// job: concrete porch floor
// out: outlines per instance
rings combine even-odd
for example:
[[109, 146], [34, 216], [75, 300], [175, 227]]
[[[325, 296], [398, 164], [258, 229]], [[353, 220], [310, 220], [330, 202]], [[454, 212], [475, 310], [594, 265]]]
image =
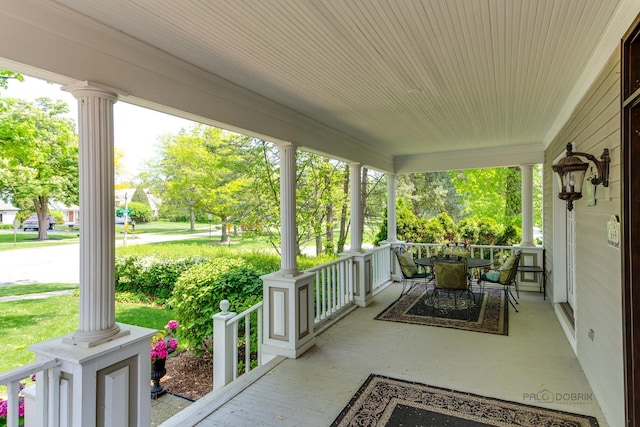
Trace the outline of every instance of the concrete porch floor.
[[[536, 292], [521, 292], [519, 313], [509, 310], [509, 335], [505, 336], [443, 328], [374, 320], [375, 316], [395, 300], [401, 289], [400, 284], [393, 284], [377, 296], [373, 304], [356, 310], [317, 336], [316, 345], [298, 359], [281, 359], [260, 372], [256, 370], [249, 373], [254, 378], [241, 387], [231, 384], [204, 397], [165, 422], [161, 426], [315, 426], [330, 425], [368, 376], [372, 373], [537, 406], [594, 416], [601, 426], [607, 426], [604, 416], [554, 313], [552, 304]], [[533, 400], [532, 395], [546, 392], [554, 394], [592, 396], [586, 399], [555, 399], [551, 402]]]

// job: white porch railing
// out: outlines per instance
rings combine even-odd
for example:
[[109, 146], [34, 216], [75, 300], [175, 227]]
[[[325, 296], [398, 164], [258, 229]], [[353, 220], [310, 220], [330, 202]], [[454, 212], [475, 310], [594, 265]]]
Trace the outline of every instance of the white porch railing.
[[353, 301], [355, 283], [354, 285], [353, 261], [352, 257], [347, 257], [313, 268], [307, 271], [315, 274], [314, 283], [314, 323], [316, 324], [322, 321]]
[[371, 250], [372, 258], [372, 293], [376, 294], [386, 287], [390, 283], [392, 267], [391, 266], [392, 259], [394, 260], [392, 251], [390, 250], [391, 246], [390, 244], [385, 244]]
[[[46, 361], [36, 362], [0, 374], [0, 384], [7, 385], [7, 427], [17, 427], [19, 423], [19, 413], [20, 399], [24, 399], [24, 406], [25, 425], [46, 425], [55, 427], [59, 425], [59, 389], [56, 382], [62, 362], [56, 359]], [[37, 402], [21, 396], [21, 382], [34, 374], [36, 374], [38, 391]], [[50, 388], [50, 384], [55, 385]]]
[[[228, 312], [228, 301], [225, 309], [221, 303], [221, 313], [214, 315], [214, 389], [221, 387], [236, 379], [239, 371], [238, 352], [238, 321], [245, 319], [245, 355], [243, 363], [247, 370], [251, 369], [250, 342], [257, 339], [251, 336], [250, 315], [256, 313], [258, 325], [257, 340], [259, 346], [262, 341], [262, 330], [263, 302], [258, 304], [238, 315]], [[356, 278], [354, 257], [348, 255], [340, 259], [308, 270], [306, 271], [314, 274], [314, 325], [316, 326], [330, 319], [336, 313], [353, 304], [356, 285]], [[391, 282], [392, 266], [396, 261], [391, 244], [385, 244], [371, 250], [366, 254], [371, 256], [371, 288], [374, 295]], [[471, 245], [471, 256], [477, 258], [490, 259], [494, 267], [500, 266], [504, 259], [515, 250], [510, 246]], [[419, 258], [440, 254], [443, 248], [443, 244], [413, 243], [402, 243]], [[258, 347], [258, 365], [262, 364], [261, 348]]]
[[[243, 366], [245, 374], [251, 370], [252, 353], [251, 348], [252, 338], [256, 345], [256, 360], [258, 366], [262, 364], [262, 333], [263, 311], [263, 301], [238, 314], [228, 312], [229, 302], [224, 300], [220, 303], [221, 313], [213, 316], [214, 326], [214, 389], [221, 387], [236, 379]], [[238, 356], [239, 340], [239, 323], [244, 322], [244, 360], [240, 361]], [[252, 315], [255, 319], [257, 330], [253, 335], [251, 331]]]

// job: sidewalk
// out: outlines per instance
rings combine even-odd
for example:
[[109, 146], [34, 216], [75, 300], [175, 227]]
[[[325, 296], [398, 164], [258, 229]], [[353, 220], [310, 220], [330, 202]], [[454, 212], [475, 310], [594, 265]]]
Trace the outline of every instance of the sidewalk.
[[58, 296], [65, 295], [69, 295], [73, 294], [76, 290], [71, 289], [69, 290], [53, 291], [49, 292], [37, 293], [20, 295], [16, 295], [4, 297], [0, 297], [0, 303], [3, 302], [15, 301], [22, 300], [39, 299]]
[[166, 393], [158, 398], [151, 400], [151, 427], [158, 426], [163, 422], [193, 403], [192, 401], [169, 393]]

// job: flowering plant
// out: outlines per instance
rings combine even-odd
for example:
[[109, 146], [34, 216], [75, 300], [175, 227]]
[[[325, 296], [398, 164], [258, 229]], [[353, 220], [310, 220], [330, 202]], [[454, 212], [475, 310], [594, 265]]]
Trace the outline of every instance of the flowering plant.
[[160, 331], [152, 338], [151, 343], [150, 354], [152, 363], [157, 359], [164, 359], [171, 353], [177, 349], [178, 345], [178, 341], [174, 336], [179, 325], [176, 320], [170, 320], [162, 332]]

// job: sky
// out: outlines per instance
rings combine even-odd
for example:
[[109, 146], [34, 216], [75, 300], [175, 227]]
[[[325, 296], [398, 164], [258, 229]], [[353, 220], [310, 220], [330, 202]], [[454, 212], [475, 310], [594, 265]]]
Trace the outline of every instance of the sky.
[[[193, 125], [192, 121], [187, 120], [119, 101], [114, 106], [114, 145], [124, 153], [123, 162], [125, 166], [127, 178], [130, 178], [138, 174], [145, 160], [152, 158], [155, 154], [158, 137], [167, 134], [177, 134], [182, 128], [189, 128]], [[33, 102], [36, 98], [43, 97], [65, 101], [69, 107], [71, 118], [78, 124], [77, 101], [70, 93], [61, 90], [60, 85], [48, 83], [42, 80], [25, 76], [24, 82], [9, 80], [8, 89], [0, 89], [0, 96], [22, 99]]]

